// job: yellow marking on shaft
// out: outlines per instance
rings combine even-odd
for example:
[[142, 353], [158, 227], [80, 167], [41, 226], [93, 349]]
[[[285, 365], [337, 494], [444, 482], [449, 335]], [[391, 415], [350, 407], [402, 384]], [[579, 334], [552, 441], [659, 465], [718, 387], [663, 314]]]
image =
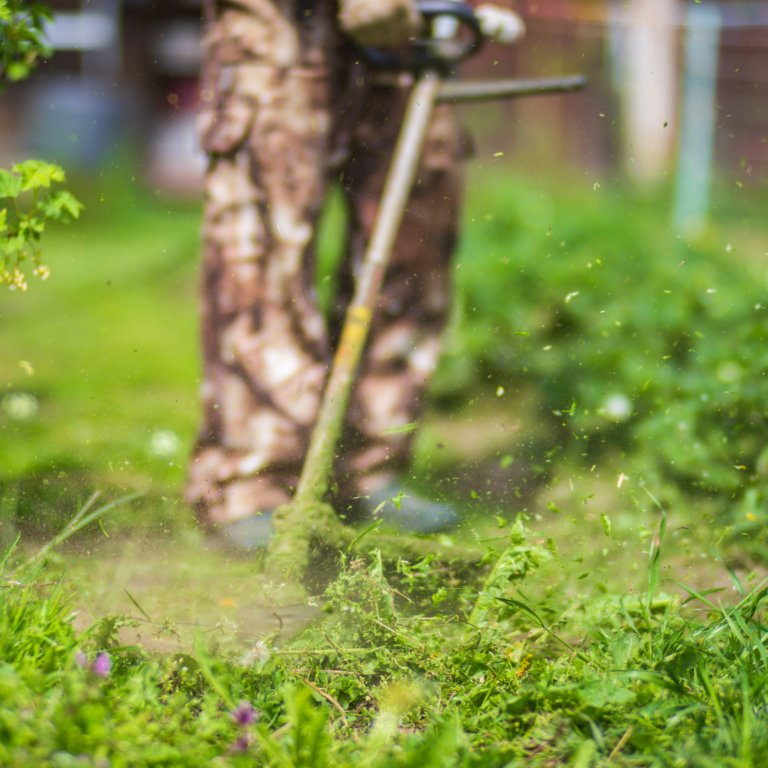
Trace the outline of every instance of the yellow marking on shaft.
[[350, 308], [347, 317], [347, 321], [344, 327], [341, 340], [336, 355], [336, 364], [339, 364], [342, 359], [348, 357], [356, 347], [363, 343], [367, 334], [368, 328], [372, 313], [367, 307], [359, 306]]
[[366, 324], [370, 321], [372, 313], [368, 307], [362, 306], [351, 307], [348, 313], [348, 321], [353, 321], [356, 323]]

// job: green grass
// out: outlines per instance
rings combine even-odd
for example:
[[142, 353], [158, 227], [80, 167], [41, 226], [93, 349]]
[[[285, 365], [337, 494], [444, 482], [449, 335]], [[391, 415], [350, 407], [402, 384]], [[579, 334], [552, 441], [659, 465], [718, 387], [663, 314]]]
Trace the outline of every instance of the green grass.
[[459, 256], [458, 319], [436, 388], [449, 402], [454, 391], [460, 397], [472, 384], [486, 380], [489, 391], [502, 387], [506, 398], [533, 388], [538, 419], [555, 432], [558, 448], [591, 466], [611, 449], [632, 454], [633, 471], [699, 496], [741, 497], [750, 486], [762, 493], [768, 458], [764, 452], [768, 430], [764, 404], [768, 396], [768, 359], [764, 342], [768, 332], [768, 286], [763, 255], [768, 248], [766, 230], [756, 225], [727, 220], [696, 242], [686, 241], [670, 228], [658, 199], [634, 198], [607, 181], [597, 190], [585, 183], [556, 190], [544, 185], [502, 179], [475, 193], [467, 234]]
[[[346, 563], [325, 596], [322, 620], [290, 639], [276, 629], [240, 650], [220, 641], [225, 626], [199, 627], [189, 646], [164, 653], [121, 641], [119, 633], [132, 626], [177, 640], [180, 627], [160, 619], [133, 597], [133, 616], [106, 616], [80, 632], [73, 630], [72, 589], [55, 563], [47, 569], [54, 582], [40, 583], [39, 567], [15, 567], [16, 555], [4, 564], [0, 611], [0, 756], [3, 765], [220, 766], [488, 766], [616, 765], [621, 766], [761, 766], [767, 758], [768, 656], [764, 618], [768, 588], [760, 585], [732, 606], [719, 605], [713, 592], [688, 590], [685, 602], [660, 592], [664, 528], [647, 562], [645, 594], [614, 594], [566, 603], [551, 592], [538, 596], [532, 567], [551, 557], [547, 549], [531, 544], [529, 531], [518, 521], [512, 528], [505, 564], [491, 579], [457, 585], [427, 562], [400, 565], [396, 573], [384, 573], [374, 551]], [[484, 593], [497, 595], [479, 612], [470, 609]], [[97, 674], [93, 663], [108, 654], [110, 672]], [[253, 714], [257, 722], [237, 723], [237, 711]]]
[[[92, 193], [79, 225], [51, 231], [43, 246], [53, 275], [44, 284], [34, 280], [26, 294], [4, 293], [1, 302], [0, 345], [4, 352], [0, 366], [0, 381], [5, 392], [29, 392], [37, 398], [40, 410], [34, 419], [13, 422], [4, 412], [0, 422], [0, 482], [19, 504], [22, 517], [39, 516], [42, 504], [58, 499], [72, 503], [95, 487], [125, 487], [177, 492], [183, 482], [186, 453], [196, 430], [199, 371], [195, 302], [200, 206], [173, 204], [138, 193], [113, 181], [103, 197]], [[165, 456], [152, 452], [152, 435], [170, 430], [179, 440]]]
[[[0, 297], [1, 392], [34, 394], [39, 409], [29, 420], [10, 419], [8, 399], [0, 413], [0, 539], [7, 550], [20, 529], [22, 540], [0, 575], [0, 765], [26, 765], [535, 766], [760, 766], [767, 762], [765, 608], [766, 452], [764, 321], [767, 230], [759, 222], [761, 198], [734, 203], [722, 189], [714, 225], [702, 241], [687, 243], [668, 230], [664, 199], [640, 199], [609, 181], [539, 184], [525, 178], [480, 178], [471, 183], [465, 235], [456, 260], [457, 307], [412, 467], [412, 486], [453, 499], [467, 519], [455, 539], [487, 550], [490, 564], [513, 539], [516, 548], [500, 583], [483, 585], [487, 572], [464, 584], [430, 562], [402, 564], [396, 573], [382, 573], [374, 554], [361, 549], [315, 605], [280, 612], [258, 604], [256, 561], [240, 558], [202, 537], [179, 499], [198, 418], [197, 277], [199, 208], [136, 189], [129, 167], [116, 167], [96, 188], [75, 190], [88, 206], [77, 225], [52, 231], [43, 242], [51, 279]], [[107, 500], [138, 490], [147, 494], [111, 512], [99, 527], [58, 548], [42, 571], [17, 569], [36, 548], [33, 534], [58, 529], [97, 487]], [[322, 229], [319, 288], [328, 303], [344, 214], [336, 199]], [[113, 669], [105, 679], [77, 664], [77, 653], [110, 653]], [[229, 712], [247, 700], [261, 713], [258, 726], [239, 727]], [[500, 597], [474, 628], [465, 624], [483, 591]], [[659, 559], [652, 544], [664, 516], [646, 489], [660, 499], [668, 521]], [[609, 395], [624, 397], [630, 411], [612, 419], [605, 406]], [[245, 754], [231, 751], [246, 732], [251, 740]]]

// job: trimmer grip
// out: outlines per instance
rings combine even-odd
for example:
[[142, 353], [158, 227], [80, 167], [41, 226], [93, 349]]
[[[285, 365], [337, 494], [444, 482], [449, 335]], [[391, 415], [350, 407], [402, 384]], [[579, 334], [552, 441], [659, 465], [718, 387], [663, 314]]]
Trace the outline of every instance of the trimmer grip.
[[457, 64], [469, 58], [481, 48], [484, 39], [479, 20], [470, 6], [455, 0], [420, 0], [418, 8], [428, 25], [438, 16], [451, 16], [472, 32], [472, 37], [468, 40], [424, 38], [417, 40], [411, 48], [405, 51], [387, 51], [369, 47], [362, 47], [361, 52], [367, 63], [374, 69], [416, 71], [420, 71], [427, 68], [449, 71]]

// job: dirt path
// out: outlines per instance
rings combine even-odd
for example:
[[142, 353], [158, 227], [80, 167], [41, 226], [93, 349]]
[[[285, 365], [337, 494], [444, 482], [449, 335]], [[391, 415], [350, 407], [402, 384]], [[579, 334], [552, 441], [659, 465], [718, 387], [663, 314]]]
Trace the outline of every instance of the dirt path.
[[132, 540], [117, 542], [89, 541], [81, 551], [67, 553], [67, 578], [76, 579], [80, 586], [72, 606], [78, 613], [74, 624], [80, 632], [104, 616], [119, 614], [130, 617], [134, 626], [122, 626], [119, 631], [119, 642], [125, 645], [140, 645], [146, 649], [164, 652], [189, 651], [198, 631], [209, 641], [234, 650], [245, 649], [268, 635], [273, 643], [295, 635], [312, 622], [320, 610], [319, 606], [306, 605], [275, 609], [261, 603], [256, 592], [256, 561], [233, 554], [207, 541], [196, 531], [185, 531], [166, 541]]

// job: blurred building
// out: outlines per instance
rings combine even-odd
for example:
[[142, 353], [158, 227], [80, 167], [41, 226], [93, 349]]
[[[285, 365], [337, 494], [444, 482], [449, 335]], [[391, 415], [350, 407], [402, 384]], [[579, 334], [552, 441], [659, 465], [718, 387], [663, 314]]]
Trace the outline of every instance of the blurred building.
[[[713, 163], [715, 171], [748, 183], [764, 184], [768, 167], [768, 3], [755, 1], [687, 4], [674, 0], [519, 0], [518, 9], [527, 21], [528, 35], [512, 49], [489, 45], [465, 67], [465, 76], [480, 78], [586, 73], [590, 80], [589, 90], [580, 93], [461, 108], [475, 136], [481, 159], [485, 152], [505, 152], [504, 161], [530, 169], [579, 167], [592, 175], [624, 172], [639, 184], [651, 185], [680, 171], [695, 186], [697, 177], [684, 169]], [[1, 160], [32, 153], [84, 168], [94, 168], [126, 140], [139, 145], [149, 180], [168, 189], [196, 190], [205, 163], [195, 144], [194, 118], [199, 102], [203, 0], [51, 0], [58, 16], [49, 33], [56, 52], [27, 82], [14, 85], [0, 104]], [[691, 19], [707, 28], [692, 33]], [[680, 143], [690, 145], [687, 160], [680, 151]]]
[[57, 15], [47, 34], [55, 52], [49, 60], [43, 62], [28, 81], [12, 85], [6, 98], [0, 100], [0, 131], [4, 135], [2, 159], [9, 162], [32, 153], [83, 171], [95, 170], [107, 158], [116, 154], [127, 141], [138, 148], [149, 180], [171, 190], [198, 190], [205, 161], [195, 142], [194, 123], [199, 98], [198, 79], [201, 64], [202, 0], [49, 0]]
[[[590, 88], [583, 94], [523, 100], [495, 109], [497, 116], [490, 121], [505, 130], [493, 129], [499, 142], [509, 125], [513, 126], [512, 154], [521, 164], [538, 166], [548, 161], [612, 173], [620, 169], [642, 185], [676, 175], [680, 146], [690, 134], [683, 135], [683, 125], [692, 94], [698, 97], [687, 122], [711, 119], [713, 131], [711, 148], [715, 172], [746, 184], [765, 184], [768, 162], [768, 4], [759, 0], [684, 3], [677, 0], [525, 0], [523, 7], [529, 33], [519, 45], [508, 51], [491, 48], [473, 66], [487, 75], [491, 57], [506, 72], [529, 76], [581, 71], [590, 77]], [[704, 57], [713, 82], [701, 83], [709, 75], [696, 66]], [[707, 162], [705, 149], [701, 147], [696, 162]], [[700, 99], [708, 87], [712, 95], [705, 105]]]

